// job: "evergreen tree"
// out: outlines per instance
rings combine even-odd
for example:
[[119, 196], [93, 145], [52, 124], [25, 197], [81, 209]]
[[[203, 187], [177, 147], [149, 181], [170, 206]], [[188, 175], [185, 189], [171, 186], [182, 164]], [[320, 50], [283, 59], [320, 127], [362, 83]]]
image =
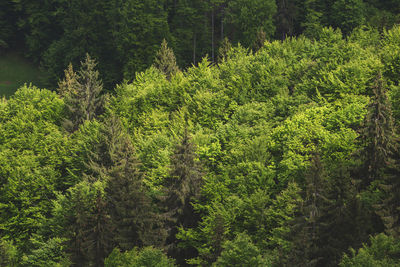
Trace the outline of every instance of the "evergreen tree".
[[385, 227], [387, 234], [388, 234], [396, 238], [400, 238], [400, 183], [399, 179], [400, 175], [399, 170], [400, 169], [399, 162], [394, 162], [388, 168], [388, 172], [382, 182], [380, 183], [380, 187], [384, 193], [384, 197], [381, 203], [377, 205], [377, 213], [380, 217]]
[[392, 116], [391, 103], [388, 99], [385, 85], [381, 77], [378, 76], [373, 87], [374, 97], [373, 101], [370, 107], [370, 111], [367, 123], [369, 132], [374, 136], [364, 138], [370, 142], [365, 153], [371, 153], [370, 158], [367, 157], [368, 171], [370, 175], [369, 177], [371, 182], [375, 180], [378, 184], [378, 188], [382, 191], [383, 195], [382, 199], [379, 203], [375, 205], [376, 211], [385, 227], [387, 234], [400, 239], [400, 163], [398, 155], [399, 151], [399, 137], [395, 130]]
[[55, 203], [54, 216], [54, 220], [58, 227], [58, 236], [67, 238], [67, 251], [70, 255], [71, 259], [75, 266], [103, 266], [103, 262], [112, 249], [113, 230], [111, 227], [110, 218], [106, 206], [106, 201], [104, 189], [104, 183], [98, 181], [94, 183], [83, 181], [68, 190], [67, 195], [60, 195]]
[[168, 48], [167, 43], [165, 39], [163, 39], [160, 49], [157, 53], [156, 56], [154, 63], [154, 66], [159, 70], [166, 75], [166, 76], [169, 81], [171, 77], [179, 71], [179, 69], [176, 63], [176, 59], [172, 49]]
[[163, 204], [166, 211], [166, 226], [168, 233], [166, 243], [168, 250], [168, 254], [177, 259], [178, 263], [184, 262], [184, 259], [195, 256], [195, 251], [192, 249], [185, 249], [177, 247], [179, 240], [175, 237], [178, 232], [178, 227], [189, 228], [196, 227], [199, 217], [195, 212], [191, 203], [195, 199], [199, 197], [202, 180], [202, 174], [200, 165], [196, 158], [195, 149], [186, 130], [180, 143], [176, 147], [174, 153], [171, 157], [171, 168], [170, 177], [167, 179], [165, 187], [165, 196], [163, 199]]
[[65, 81], [60, 83], [63, 88], [65, 83], [70, 83], [72, 82], [69, 94], [66, 97], [65, 101], [67, 109], [68, 117], [65, 121], [64, 126], [67, 130], [72, 131], [77, 130], [80, 124], [87, 120], [91, 120], [97, 116], [101, 111], [103, 103], [103, 97], [101, 94], [102, 88], [102, 83], [99, 79], [99, 73], [95, 69], [96, 65], [95, 60], [91, 59], [87, 53], [86, 56], [85, 61], [81, 63], [81, 67], [76, 78], [72, 71], [68, 70], [67, 69]]
[[364, 162], [359, 172], [360, 174], [360, 178], [363, 179], [362, 184], [365, 187], [375, 180], [380, 179], [383, 175], [384, 168], [390, 163], [391, 154], [394, 148], [394, 135], [391, 105], [387, 96], [385, 84], [380, 73], [379, 72], [372, 86], [373, 97], [368, 109], [368, 113], [365, 119], [364, 125], [360, 136], [361, 140], [365, 146], [361, 152], [361, 158]]
[[58, 84], [58, 86], [57, 91], [59, 95], [64, 97], [70, 94], [73, 94], [77, 92], [79, 84], [77, 74], [73, 69], [72, 63], [70, 63], [65, 71], [64, 69], [65, 78], [61, 81]]
[[229, 52], [232, 48], [232, 45], [227, 37], [225, 37], [221, 43], [221, 44], [218, 50], [218, 62], [221, 63], [226, 60]]
[[130, 250], [135, 246], [152, 245], [157, 244], [158, 239], [163, 236], [157, 235], [151, 235], [151, 231], [156, 220], [156, 216], [152, 213], [149, 199], [146, 195], [142, 184], [143, 174], [140, 170], [140, 164], [135, 156], [133, 146], [129, 136], [125, 133], [119, 120], [115, 117], [111, 115], [105, 122], [101, 129], [101, 140], [98, 148], [96, 157], [91, 162], [91, 167], [94, 173], [107, 179], [107, 184], [105, 189], [107, 197], [107, 205], [112, 225], [115, 230], [114, 237], [113, 237], [115, 245], [124, 250]]
[[342, 163], [337, 166], [331, 166], [331, 170], [327, 184], [325, 205], [321, 209], [320, 223], [321, 229], [319, 236], [321, 242], [319, 246], [323, 257], [319, 263], [323, 266], [337, 266], [343, 254], [350, 247], [357, 247], [369, 236], [366, 232], [369, 226], [368, 219], [357, 197], [356, 183], [350, 175], [349, 168]]
[[302, 204], [299, 208], [299, 216], [295, 217], [289, 239], [292, 241], [292, 249], [287, 258], [288, 262], [286, 264], [289, 266], [318, 266], [323, 257], [320, 246], [322, 245], [320, 237], [321, 231], [321, 218], [323, 209], [329, 201], [326, 197], [326, 173], [320, 159], [319, 154], [315, 154], [312, 159], [310, 167], [306, 175], [304, 194], [303, 198], [304, 200]]

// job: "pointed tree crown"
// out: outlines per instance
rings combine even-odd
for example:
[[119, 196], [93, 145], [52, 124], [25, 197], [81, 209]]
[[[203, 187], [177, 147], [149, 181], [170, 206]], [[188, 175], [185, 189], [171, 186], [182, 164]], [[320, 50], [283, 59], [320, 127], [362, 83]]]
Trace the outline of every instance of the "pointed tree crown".
[[175, 56], [172, 49], [167, 46], [167, 42], [164, 38], [163, 40], [160, 49], [157, 53], [156, 56], [154, 63], [154, 67], [155, 67], [166, 75], [166, 76], [169, 81], [171, 77], [179, 71], [179, 69], [177, 65]]

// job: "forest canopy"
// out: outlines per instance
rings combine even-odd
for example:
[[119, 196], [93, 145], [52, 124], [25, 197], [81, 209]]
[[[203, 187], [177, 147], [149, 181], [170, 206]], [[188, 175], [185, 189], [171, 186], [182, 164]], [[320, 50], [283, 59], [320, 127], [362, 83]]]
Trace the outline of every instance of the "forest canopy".
[[47, 75], [48, 89], [25, 84], [10, 97], [0, 99], [0, 266], [384, 266], [398, 266], [400, 262], [400, 173], [399, 151], [400, 89], [400, 26], [395, 24], [399, 20], [400, 5], [395, 1], [350, 0], [264, 1], [22, 1], [6, 1], [0, 4], [0, 25], [6, 25], [0, 36], [3, 53], [9, 53], [16, 43]]

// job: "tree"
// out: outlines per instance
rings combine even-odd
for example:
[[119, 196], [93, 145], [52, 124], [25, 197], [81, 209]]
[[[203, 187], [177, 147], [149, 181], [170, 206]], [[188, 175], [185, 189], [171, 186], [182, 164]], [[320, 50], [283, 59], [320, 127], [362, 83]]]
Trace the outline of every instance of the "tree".
[[29, 240], [32, 234], [37, 233], [49, 215], [51, 208], [51, 202], [55, 197], [55, 191], [63, 187], [64, 181], [61, 177], [60, 167], [65, 156], [65, 137], [59, 125], [62, 118], [64, 102], [53, 92], [32, 87], [23, 86], [8, 100], [0, 105], [0, 213], [0, 227], [1, 236], [13, 242], [19, 253], [27, 252], [31, 248]]
[[366, 15], [366, 8], [363, 0], [338, 0], [333, 3], [332, 9], [332, 22], [333, 26], [339, 27], [344, 34], [348, 34], [355, 28], [365, 23]]
[[75, 265], [84, 266], [103, 266], [103, 262], [112, 249], [113, 230], [111, 226], [110, 219], [106, 204], [106, 199], [103, 182], [99, 181], [93, 182], [84, 181], [67, 190], [69, 191], [64, 195], [60, 194], [54, 204], [53, 214], [54, 218], [53, 221], [56, 228], [55, 234], [60, 237], [67, 239], [67, 252], [71, 255], [71, 260]]
[[[45, 52], [54, 41], [61, 37], [63, 33], [61, 22], [60, 10], [63, 10], [62, 5], [62, 1], [48, 1], [44, 0], [34, 1], [25, 0], [17, 1], [13, 0], [8, 2], [14, 7], [16, 15], [14, 18], [10, 17], [9, 23], [17, 19], [17, 25], [23, 36], [24, 45], [26, 46], [25, 53], [28, 57], [36, 63], [40, 63], [43, 55]], [[10, 9], [7, 17], [14, 14]], [[5, 32], [7, 32], [7, 27]]]
[[323, 214], [323, 209], [329, 200], [326, 197], [326, 173], [321, 162], [319, 154], [315, 154], [312, 159], [310, 167], [306, 175], [304, 194], [303, 198], [304, 202], [299, 208], [300, 213], [294, 221], [293, 230], [290, 232], [292, 244], [292, 249], [288, 256], [289, 265], [308, 266], [318, 266], [324, 255], [321, 254], [321, 245], [323, 244], [321, 241], [321, 217]]
[[262, 256], [260, 251], [252, 242], [249, 236], [244, 233], [239, 233], [234, 240], [225, 242], [223, 246], [224, 249], [219, 257], [213, 266], [229, 267], [230, 266], [253, 266], [257, 267], [268, 266], [267, 262]]
[[116, 46], [117, 56], [122, 65], [123, 78], [130, 80], [134, 78], [136, 73], [143, 71], [153, 63], [154, 55], [157, 51], [159, 45], [163, 38], [169, 39], [169, 29], [167, 19], [167, 14], [164, 8], [165, 1], [159, 0], [148, 0], [146, 1], [132, 0], [126, 1], [119, 1], [116, 11], [116, 16], [115, 27], [112, 31]]
[[179, 70], [179, 69], [176, 63], [176, 59], [172, 49], [168, 48], [167, 43], [165, 39], [164, 38], [161, 44], [160, 50], [157, 52], [155, 60], [153, 65], [159, 70], [163, 73], [165, 74], [167, 79], [170, 80], [172, 76], [176, 74]]
[[[48, 87], [56, 87], [58, 79], [62, 74], [65, 67], [71, 62], [76, 67], [87, 52], [99, 62], [98, 68], [100, 76], [104, 83], [106, 88], [110, 89], [118, 82], [122, 81], [122, 63], [120, 55], [117, 49], [117, 41], [113, 33], [118, 28], [116, 24], [120, 17], [118, 13], [121, 1], [117, 0], [102, 1], [88, 0], [72, 0], [68, 1], [39, 1], [46, 3], [35, 4], [42, 13], [42, 8], [50, 5], [48, 14], [43, 15], [41, 14], [31, 19], [35, 22], [43, 20], [42, 24], [38, 24], [42, 29], [39, 28], [35, 36], [48, 33], [46, 26], [49, 24], [58, 26], [58, 32], [49, 35], [50, 41], [38, 42], [46, 45], [46, 49], [40, 55], [40, 63], [42, 72], [45, 76], [44, 81]], [[39, 41], [40, 36], [35, 41]]]
[[65, 78], [61, 81], [58, 84], [58, 86], [57, 91], [60, 96], [65, 97], [71, 94], [73, 94], [77, 92], [79, 85], [77, 74], [73, 69], [72, 63], [70, 63], [65, 71], [64, 69]]
[[124, 251], [132, 249], [135, 246], [140, 246], [152, 244], [158, 244], [163, 237], [160, 233], [153, 234], [157, 220], [156, 216], [152, 211], [149, 199], [144, 191], [143, 182], [144, 175], [140, 170], [140, 162], [136, 159], [134, 149], [130, 138], [123, 128], [119, 120], [114, 116], [110, 116], [104, 123], [100, 129], [100, 142], [90, 163], [90, 167], [94, 175], [106, 180], [106, 185], [105, 189], [107, 201], [107, 207], [112, 225], [115, 230], [113, 237], [114, 245], [119, 247]]
[[146, 247], [140, 250], [136, 248], [126, 252], [122, 253], [116, 248], [115, 248], [105, 261], [105, 267], [140, 267], [144, 266], [153, 267], [172, 267], [176, 266], [173, 260], [167, 257], [161, 250], [151, 247]]
[[218, 62], [221, 63], [227, 60], [228, 54], [231, 50], [232, 49], [232, 45], [227, 37], [225, 37], [221, 43], [221, 44], [218, 50]]
[[12, 1], [2, 1], [0, 4], [0, 28], [2, 29], [0, 33], [0, 54], [3, 49], [6, 49], [12, 46], [16, 38], [12, 36], [18, 36], [17, 31], [17, 26], [18, 12], [15, 12], [15, 3]]
[[261, 29], [260, 28], [257, 32], [257, 35], [254, 42], [253, 43], [253, 51], [256, 52], [264, 46], [265, 42], [267, 39], [266, 33]]
[[349, 168], [343, 163], [338, 163], [340, 164], [331, 166], [329, 178], [327, 182], [326, 197], [329, 200], [322, 209], [320, 219], [321, 231], [319, 237], [321, 241], [320, 245], [321, 254], [324, 258], [319, 262], [325, 266], [337, 266], [343, 254], [347, 251], [349, 247], [356, 247], [366, 240], [370, 226], [367, 214], [363, 208], [362, 204], [357, 197], [356, 183], [350, 175]]
[[372, 100], [368, 108], [368, 113], [365, 119], [363, 128], [362, 128], [360, 137], [364, 147], [361, 153], [363, 161], [363, 166], [361, 167], [360, 174], [363, 178], [362, 185], [367, 186], [372, 182], [382, 177], [385, 167], [389, 164], [394, 145], [395, 137], [394, 133], [391, 106], [387, 96], [385, 83], [380, 73], [376, 77], [372, 86], [372, 91], [373, 95]]
[[303, 4], [304, 6], [304, 1], [300, 0], [301, 1], [295, 0], [278, 0], [277, 3], [277, 12], [275, 17], [276, 33], [276, 37], [283, 40], [288, 36], [293, 36], [299, 33], [299, 14], [301, 14], [300, 9]]
[[170, 177], [166, 180], [165, 189], [165, 195], [162, 203], [166, 211], [165, 215], [167, 220], [166, 225], [168, 232], [168, 236], [166, 242], [168, 249], [168, 253], [180, 262], [189, 257], [193, 256], [194, 251], [190, 249], [182, 249], [177, 246], [179, 241], [176, 237], [179, 227], [188, 228], [196, 227], [199, 217], [195, 212], [191, 203], [195, 198], [199, 197], [200, 191], [200, 187], [202, 183], [202, 174], [200, 165], [196, 158], [194, 147], [186, 129], [184, 135], [180, 143], [176, 147], [174, 153], [171, 157], [171, 168]]
[[266, 37], [269, 38], [273, 36], [275, 32], [275, 26], [273, 22], [273, 18], [277, 10], [276, 2], [269, 0], [254, 0], [250, 1], [246, 0], [236, 0], [234, 1], [229, 1], [227, 7], [225, 20], [227, 33], [231, 40], [235, 43], [239, 42], [246, 47], [250, 47], [256, 38], [258, 30], [262, 30], [266, 33]]
[[400, 240], [382, 233], [377, 235], [370, 238], [370, 244], [363, 244], [363, 247], [357, 250], [351, 249], [350, 251], [350, 255], [345, 254], [339, 265], [341, 267], [394, 267], [400, 265]]
[[318, 0], [305, 0], [305, 18], [301, 25], [303, 29], [303, 33], [308, 37], [310, 38], [314, 38], [318, 36], [318, 34], [322, 29], [323, 25], [321, 19], [322, 21], [323, 12], [321, 11], [321, 7]]
[[86, 56], [85, 61], [81, 62], [81, 68], [76, 77], [73, 73], [72, 67], [66, 71], [66, 77], [64, 81], [60, 83], [63, 88], [65, 83], [69, 84], [68, 93], [65, 99], [68, 117], [64, 123], [64, 127], [68, 130], [73, 132], [78, 129], [79, 125], [80, 125], [87, 120], [91, 120], [100, 114], [103, 104], [104, 99], [101, 94], [103, 89], [101, 80], [99, 80], [99, 73], [95, 69], [97, 63], [92, 59], [90, 57], [88, 53]]

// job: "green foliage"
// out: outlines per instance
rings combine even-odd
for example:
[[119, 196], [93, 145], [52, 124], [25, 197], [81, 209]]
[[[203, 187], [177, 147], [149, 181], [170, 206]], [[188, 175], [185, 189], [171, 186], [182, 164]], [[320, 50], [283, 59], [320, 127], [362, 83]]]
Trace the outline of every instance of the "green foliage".
[[[80, 56], [88, 46], [101, 61], [99, 70], [115, 63], [132, 81], [124, 81], [102, 106], [100, 74], [94, 71], [94, 62], [87, 58], [86, 67], [76, 73], [70, 66], [58, 88], [60, 95], [31, 87], [23, 87], [11, 99], [0, 101], [0, 226], [2, 238], [13, 244], [20, 265], [69, 264], [101, 267], [105, 258], [110, 255], [104, 264], [169, 266], [170, 262], [157, 248], [140, 248], [148, 245], [162, 247], [180, 264], [217, 265], [315, 265], [334, 266], [350, 246], [359, 248], [368, 235], [386, 230], [395, 236], [398, 223], [398, 176], [396, 122], [391, 119], [390, 104], [394, 107], [395, 121], [399, 116], [399, 88], [395, 55], [400, 38], [396, 28], [384, 31], [382, 40], [377, 30], [359, 27], [345, 39], [340, 29], [324, 28], [319, 26], [332, 24], [335, 1], [307, 1], [305, 8], [323, 14], [315, 18], [291, 14], [293, 21], [316, 23], [303, 26], [314, 34], [312, 39], [303, 37], [259, 43], [255, 53], [240, 45], [223, 50], [223, 59], [215, 65], [205, 58], [196, 65], [168, 76], [153, 66], [134, 75], [135, 68], [145, 68], [147, 57], [153, 59], [162, 37], [166, 37], [176, 52], [178, 62], [198, 61], [202, 53], [215, 51], [217, 43], [224, 37], [237, 41], [253, 42], [255, 32], [271, 34], [248, 14], [260, 9], [266, 25], [270, 25], [275, 2], [205, 1], [125, 2], [61, 1], [59, 12], [65, 15], [65, 36], [50, 45], [47, 55], [55, 68], [62, 61]], [[62, 119], [75, 114], [73, 133], [67, 133], [61, 126]], [[115, 48], [108, 57], [101, 40]], [[232, 18], [232, 14], [244, 14], [252, 19], [242, 23], [240, 15]], [[100, 30], [93, 27], [95, 19], [102, 18]], [[279, 11], [285, 13], [285, 1], [278, 1]], [[109, 77], [118, 77], [116, 68], [110, 67]], [[286, 26], [280, 26], [278, 35], [292, 26]], [[240, 37], [243, 31], [240, 27], [247, 27], [248, 35]], [[148, 43], [138, 39], [150, 36]], [[299, 2], [290, 2], [295, 6], [301, 10]], [[378, 5], [369, 0], [365, 6]], [[101, 105], [106, 111], [99, 117]], [[374, 209], [382, 210], [379, 218]], [[174, 25], [169, 34], [168, 25]]]
[[364, 24], [366, 19], [366, 9], [365, 4], [363, 0], [339, 0], [334, 2], [332, 6], [332, 20], [336, 22], [334, 26], [338, 27], [346, 34], [350, 33], [353, 29], [359, 26]]
[[70, 255], [71, 263], [92, 266], [102, 266], [104, 258], [110, 253], [112, 244], [112, 229], [110, 226], [110, 218], [107, 212], [106, 205], [106, 199], [104, 190], [105, 184], [99, 181], [92, 183], [84, 181], [68, 189], [65, 195], [59, 194], [56, 201], [54, 201], [53, 216], [54, 233], [58, 236], [67, 239], [67, 251]]
[[72, 265], [68, 258], [65, 252], [65, 247], [64, 242], [65, 240], [58, 238], [54, 238], [49, 240], [46, 242], [42, 242], [37, 240], [33, 240], [30, 254], [24, 255], [22, 259], [21, 266], [33, 266], [38, 267], [51, 266], [66, 267]]
[[[238, 0], [233, 1], [229, 1], [227, 5], [226, 17], [225, 18], [227, 24], [228, 32], [231, 31], [232, 36], [231, 38], [235, 43], [240, 42], [247, 47], [250, 47], [256, 39], [257, 33], [259, 29], [262, 29], [265, 33], [267, 37], [272, 37], [275, 31], [275, 26], [273, 23], [273, 17], [277, 11], [277, 7], [275, 1], [266, 1], [254, 0], [250, 1]], [[239, 29], [240, 30], [235, 32], [235, 29]]]
[[[66, 94], [65, 99], [68, 117], [64, 123], [64, 127], [71, 132], [78, 130], [79, 125], [98, 116], [102, 110], [104, 98], [101, 94], [103, 88], [101, 80], [99, 80], [99, 73], [95, 70], [96, 64], [95, 60], [90, 58], [89, 54], [86, 54], [85, 61], [82, 61], [80, 70], [77, 75], [73, 71], [71, 66], [67, 72], [65, 72], [66, 78], [61, 84], [61, 87], [66, 87], [65, 89], [61, 88], [58, 90]], [[68, 85], [62, 85], [64, 83]]]
[[1, 240], [0, 238], [0, 265], [3, 266], [8, 267], [12, 267], [17, 265], [17, 249], [13, 246], [12, 242], [6, 240], [2, 238]]
[[381, 233], [381, 234], [371, 237], [369, 245], [365, 244], [357, 251], [351, 248], [351, 255], [345, 255], [339, 265], [340, 267], [354, 266], [359, 267], [363, 266], [368, 267], [377, 266], [381, 267], [388, 266], [386, 267], [397, 266], [400, 264], [400, 259], [399, 255], [400, 249], [400, 245], [399, 240]]
[[26, 252], [30, 235], [36, 232], [45, 220], [51, 209], [51, 201], [55, 196], [55, 190], [63, 187], [64, 182], [61, 176], [60, 166], [66, 153], [65, 138], [58, 124], [61, 118], [64, 105], [63, 101], [54, 93], [47, 90], [40, 90], [34, 87], [24, 87], [19, 89], [14, 96], [0, 107], [0, 174], [1, 188], [0, 207], [1, 211], [0, 222], [3, 237], [13, 240], [19, 250]]
[[175, 55], [171, 49], [167, 47], [167, 43], [165, 39], [163, 39], [160, 49], [157, 53], [154, 62], [154, 66], [160, 71], [165, 74], [167, 79], [170, 80], [171, 76], [176, 74], [176, 72], [180, 70], [176, 64], [176, 62]]
[[223, 250], [220, 256], [214, 264], [213, 266], [269, 266], [268, 261], [265, 260], [260, 253], [259, 249], [252, 243], [248, 235], [241, 233], [232, 241], [227, 241], [223, 246]]
[[166, 256], [161, 250], [150, 247], [146, 247], [140, 250], [136, 248], [126, 252], [122, 253], [116, 248], [112, 251], [110, 255], [105, 259], [105, 267], [137, 267], [141, 266], [156, 267], [171, 267], [175, 266], [174, 261]]
[[123, 67], [122, 71], [124, 79], [131, 79], [135, 77], [135, 72], [143, 71], [153, 63], [154, 56], [163, 38], [168, 38], [169, 33], [167, 19], [167, 15], [163, 7], [163, 1], [157, 0], [142, 1], [134, 0], [131, 0], [118, 3], [121, 7], [114, 11], [116, 17], [113, 18], [115, 22], [115, 29], [112, 29], [112, 34], [116, 41], [116, 48], [118, 52], [117, 56]]

